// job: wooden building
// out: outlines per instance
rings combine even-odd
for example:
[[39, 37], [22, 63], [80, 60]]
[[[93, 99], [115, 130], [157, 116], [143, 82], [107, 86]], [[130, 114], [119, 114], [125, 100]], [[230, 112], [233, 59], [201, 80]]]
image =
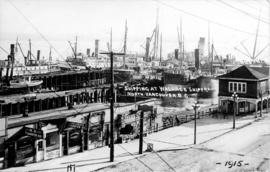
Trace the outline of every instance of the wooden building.
[[[226, 74], [222, 75], [218, 77], [219, 81], [219, 91], [218, 95], [219, 99], [219, 107], [222, 113], [232, 114], [234, 109], [233, 106], [234, 100], [231, 94], [236, 93], [238, 97], [236, 100], [236, 110], [237, 114], [256, 112], [261, 109], [269, 107], [270, 100], [269, 91], [269, 67], [253, 67], [244, 65]], [[260, 103], [263, 102], [263, 104]]]
[[[99, 147], [101, 147], [109, 144], [110, 122], [110, 109], [107, 103], [103, 103], [99, 103], [81, 104], [74, 104], [72, 108], [67, 107], [40, 111], [41, 112], [32, 112], [27, 116], [7, 116], [8, 120], [7, 129], [7, 135], [4, 141], [0, 143], [0, 146], [4, 145], [3, 153], [0, 154], [4, 160], [0, 166], [6, 168], [23, 165], [29, 163], [33, 163], [68, 155]], [[142, 105], [155, 106], [155, 99], [150, 99], [148, 100], [140, 101], [136, 104], [132, 103], [117, 103], [115, 110], [115, 121], [120, 113], [125, 119], [125, 116], [129, 116], [130, 110], [138, 110], [138, 105]], [[115, 126], [114, 135], [117, 136], [120, 129], [125, 126], [125, 121], [120, 121], [123, 122], [119, 127]], [[145, 116], [147, 119], [149, 115], [146, 112]], [[116, 142], [117, 137], [115, 137]]]

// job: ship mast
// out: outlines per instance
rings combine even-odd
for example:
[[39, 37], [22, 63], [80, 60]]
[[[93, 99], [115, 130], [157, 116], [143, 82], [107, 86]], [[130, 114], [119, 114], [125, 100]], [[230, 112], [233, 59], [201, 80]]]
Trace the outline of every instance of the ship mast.
[[252, 60], [255, 60], [255, 56], [257, 43], [258, 34], [260, 21], [260, 17], [259, 16], [257, 27], [255, 39], [254, 48], [253, 49]]
[[32, 60], [31, 56], [32, 58], [31, 45], [31, 39], [29, 39], [29, 55], [28, 59], [30, 62], [30, 66], [32, 64]]
[[52, 60], [51, 51], [51, 47], [50, 45], [49, 58], [49, 70], [51, 73], [51, 68]]
[[77, 57], [77, 35], [75, 38], [75, 60]]
[[162, 61], [162, 34], [161, 32], [160, 39], [160, 65]]
[[211, 59], [211, 49], [210, 45], [211, 47], [210, 42], [210, 24], [208, 21], [208, 62], [211, 61], [209, 62], [213, 61]]
[[124, 50], [123, 63], [124, 69], [126, 65], [125, 61], [126, 59], [127, 42], [127, 33], [128, 29], [127, 24], [127, 19], [125, 22], [125, 31], [124, 44]]
[[178, 39], [179, 49], [179, 53], [178, 57], [179, 55], [180, 65], [181, 70], [183, 66], [184, 55], [183, 48], [184, 45], [183, 44], [183, 37], [182, 22], [182, 17], [180, 17], [180, 28], [177, 27]]
[[155, 32], [154, 45], [154, 59], [157, 59], [157, 57], [158, 51], [157, 53], [158, 49], [158, 45], [159, 31], [159, 26], [158, 22], [159, 14], [159, 9], [157, 9], [156, 22]]
[[[269, 40], [268, 44], [269, 48], [268, 51], [269, 49], [269, 57], [270, 57], [270, 22], [269, 24], [269, 29], [268, 27], [269, 31], [269, 35], [267, 36], [269, 36]], [[269, 21], [270, 21], [270, 0], [266, 0], [268, 1], [269, 10], [268, 8], [269, 16], [268, 22]], [[268, 58], [268, 59], [269, 59], [269, 58]]]
[[112, 28], [111, 26], [110, 35], [110, 51], [112, 51]]

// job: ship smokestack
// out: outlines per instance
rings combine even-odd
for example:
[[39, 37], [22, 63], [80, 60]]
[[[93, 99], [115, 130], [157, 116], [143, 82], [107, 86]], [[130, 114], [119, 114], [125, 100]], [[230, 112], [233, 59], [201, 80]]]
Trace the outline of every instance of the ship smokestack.
[[88, 57], [89, 57], [91, 53], [90, 48], [87, 48], [87, 49], [86, 53]]
[[195, 54], [194, 52], [195, 56], [195, 66], [196, 70], [199, 70], [199, 63], [200, 65], [199, 60], [199, 49], [195, 49]]
[[11, 52], [10, 53], [11, 67], [10, 79], [14, 78], [13, 77], [13, 71], [15, 59], [15, 45], [13, 44], [10, 45]]
[[98, 57], [99, 49], [99, 40], [95, 40], [95, 57]]
[[15, 55], [15, 45], [13, 44], [11, 44], [10, 47], [11, 50], [10, 55], [13, 56]]
[[175, 55], [175, 59], [180, 59], [178, 58], [179, 56], [179, 49], [175, 49], [174, 53]]
[[37, 63], [41, 62], [40, 61], [40, 50], [37, 50]]
[[150, 39], [148, 36], [146, 39], [146, 46], [145, 57], [145, 61], [150, 61], [149, 56], [150, 40]]

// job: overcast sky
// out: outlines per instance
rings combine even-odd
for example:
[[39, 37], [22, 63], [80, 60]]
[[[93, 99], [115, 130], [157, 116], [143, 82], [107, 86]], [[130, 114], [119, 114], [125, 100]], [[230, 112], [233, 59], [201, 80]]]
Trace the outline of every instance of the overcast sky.
[[[127, 50], [133, 52], [144, 53], [144, 49], [140, 46], [145, 44], [145, 39], [151, 35], [155, 26], [157, 7], [159, 10], [159, 20], [160, 30], [163, 36], [163, 56], [177, 48], [177, 26], [180, 22], [182, 16], [183, 30], [186, 51], [193, 51], [197, 46], [200, 37], [206, 37], [206, 44], [208, 36], [208, 22], [205, 20], [210, 20], [210, 39], [214, 41], [215, 48], [218, 54], [223, 55], [231, 53], [236, 56], [238, 60], [248, 59], [233, 48], [237, 46], [240, 50], [245, 51], [239, 42], [243, 41], [250, 53], [252, 53], [254, 44], [255, 36], [259, 15], [264, 22], [260, 22], [257, 51], [259, 52], [269, 41], [269, 9], [267, 0], [159, 0], [0, 0], [0, 46], [9, 51], [9, 44], [15, 43], [17, 35], [26, 54], [28, 46], [27, 40], [32, 39], [33, 50], [41, 49], [42, 56], [48, 57], [49, 51], [49, 45], [47, 40], [56, 48], [59, 54], [53, 51], [54, 59], [59, 58], [60, 53], [64, 57], [72, 53], [67, 41], [74, 41], [76, 34], [78, 37], [78, 49], [85, 53], [87, 47], [94, 51], [94, 40], [99, 38], [101, 50], [107, 50], [107, 43], [110, 39], [110, 29], [112, 26], [113, 34], [113, 49], [117, 51], [121, 50], [123, 46], [125, 20], [127, 19], [128, 25], [128, 31]], [[0, 59], [6, 58], [6, 54], [0, 49]], [[266, 60], [268, 49], [259, 57]], [[211, 22], [219, 23], [225, 26], [222, 27]], [[249, 34], [237, 31], [238, 30], [254, 34]], [[44, 35], [44, 39], [40, 34]]]

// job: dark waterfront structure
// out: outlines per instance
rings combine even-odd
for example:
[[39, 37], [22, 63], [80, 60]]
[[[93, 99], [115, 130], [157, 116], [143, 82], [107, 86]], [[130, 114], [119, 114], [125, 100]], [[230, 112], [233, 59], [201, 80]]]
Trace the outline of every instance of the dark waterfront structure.
[[[30, 112], [26, 115], [22, 114], [23, 115], [8, 116], [7, 135], [0, 143], [0, 155], [4, 160], [0, 163], [0, 167], [6, 168], [23, 165], [29, 163], [38, 162], [76, 153], [95, 148], [105, 146], [110, 144], [109, 137], [110, 131], [110, 109], [107, 103], [101, 102], [101, 98], [97, 98], [97, 101], [80, 103], [75, 102], [64, 107], [60, 108], [44, 110], [37, 112]], [[139, 125], [139, 117], [140, 113], [145, 113], [147, 118], [146, 120], [144, 124], [149, 131], [155, 130], [156, 122], [158, 126], [162, 126], [162, 120], [155, 120], [155, 123], [148, 118], [154, 111], [153, 109], [155, 100], [152, 99], [148, 100], [142, 100], [136, 103], [117, 103], [116, 106], [115, 124], [114, 128], [115, 142], [120, 141], [120, 132], [122, 128], [126, 128], [127, 125], [133, 128], [132, 132], [134, 136], [138, 135], [138, 131], [136, 129]], [[138, 111], [137, 106], [141, 104], [151, 106], [152, 110], [148, 112], [144, 112]], [[130, 134], [131, 131], [125, 131], [124, 134]], [[121, 100], [120, 96], [117, 100]]]
[[226, 74], [219, 76], [219, 105], [221, 112], [226, 113], [233, 114], [233, 105], [234, 101], [231, 95], [235, 92], [238, 97], [236, 104], [236, 114], [241, 114], [245, 113], [254, 112], [257, 114], [257, 111], [263, 109], [268, 108], [270, 103], [269, 88], [269, 73], [270, 67], [252, 67], [244, 65]]

